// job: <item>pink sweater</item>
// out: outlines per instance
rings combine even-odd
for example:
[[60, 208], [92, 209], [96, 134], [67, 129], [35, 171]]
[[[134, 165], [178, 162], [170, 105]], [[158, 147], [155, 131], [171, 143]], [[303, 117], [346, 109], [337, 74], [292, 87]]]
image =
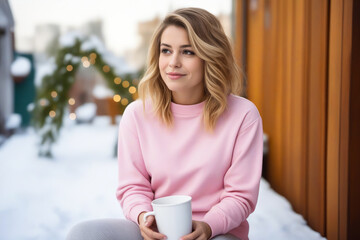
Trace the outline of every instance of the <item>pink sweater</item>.
[[119, 184], [116, 194], [126, 217], [137, 223], [138, 215], [143, 211], [152, 211], [151, 201], [155, 198], [171, 195], [191, 195], [192, 201], [193, 219], [203, 221], [209, 224], [212, 230], [212, 237], [221, 234], [230, 233], [244, 240], [248, 239], [249, 226], [246, 218], [254, 211], [257, 200], [262, 166], [262, 151], [263, 141], [262, 120], [254, 104], [244, 98], [232, 95], [228, 96], [228, 108], [219, 119], [213, 134], [204, 130], [202, 114], [204, 102], [193, 105], [179, 105], [171, 102], [171, 107], [174, 117], [174, 123], [173, 128], [166, 128], [151, 111], [148, 102], [144, 114], [142, 102], [138, 100], [132, 103], [126, 108], [120, 124], [118, 149], [119, 171]]

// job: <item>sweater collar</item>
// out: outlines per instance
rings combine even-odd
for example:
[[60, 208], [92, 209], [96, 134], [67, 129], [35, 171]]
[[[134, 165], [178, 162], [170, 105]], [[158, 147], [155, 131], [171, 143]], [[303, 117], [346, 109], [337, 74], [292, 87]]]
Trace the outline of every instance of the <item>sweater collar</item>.
[[205, 104], [206, 101], [204, 101], [197, 104], [189, 105], [185, 105], [177, 104], [173, 102], [171, 102], [171, 109], [174, 116], [198, 116], [198, 115], [203, 113], [203, 111]]

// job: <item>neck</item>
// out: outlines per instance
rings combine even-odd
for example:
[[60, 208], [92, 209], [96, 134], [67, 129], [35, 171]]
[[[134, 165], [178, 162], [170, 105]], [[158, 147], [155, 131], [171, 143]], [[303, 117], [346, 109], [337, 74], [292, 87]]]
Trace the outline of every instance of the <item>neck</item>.
[[188, 105], [192, 105], [200, 103], [205, 100], [205, 95], [203, 94], [200, 96], [179, 96], [178, 94], [172, 93], [172, 102], [177, 103], [175, 104]]

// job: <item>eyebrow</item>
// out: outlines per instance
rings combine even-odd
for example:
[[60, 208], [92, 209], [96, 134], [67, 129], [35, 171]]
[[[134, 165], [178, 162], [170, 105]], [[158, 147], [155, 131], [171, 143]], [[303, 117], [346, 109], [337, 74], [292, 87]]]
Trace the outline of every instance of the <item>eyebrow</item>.
[[[172, 46], [168, 44], [164, 43], [161, 43], [161, 46], [164, 46], [172, 48]], [[191, 47], [191, 45], [189, 44], [185, 45], [181, 45], [180, 48], [184, 48]]]

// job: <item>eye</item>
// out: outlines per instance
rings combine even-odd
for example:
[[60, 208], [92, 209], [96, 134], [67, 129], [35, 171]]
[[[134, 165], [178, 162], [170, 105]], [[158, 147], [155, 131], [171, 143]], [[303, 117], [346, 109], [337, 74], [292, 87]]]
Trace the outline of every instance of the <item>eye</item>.
[[184, 49], [183, 54], [188, 55], [194, 55], [196, 54], [192, 51], [190, 50], [185, 50]]
[[162, 52], [160, 53], [167, 54], [172, 52], [170, 50], [166, 48], [162, 48], [160, 51]]

